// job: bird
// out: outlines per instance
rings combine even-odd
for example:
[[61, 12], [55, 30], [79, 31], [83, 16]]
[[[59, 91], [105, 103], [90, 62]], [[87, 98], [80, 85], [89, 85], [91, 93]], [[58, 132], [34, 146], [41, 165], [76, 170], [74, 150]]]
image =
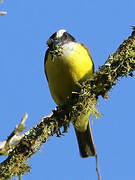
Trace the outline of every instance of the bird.
[[[57, 105], [63, 105], [66, 103], [67, 97], [71, 96], [73, 92], [79, 92], [80, 88], [79, 84], [84, 81], [88, 79], [94, 72], [94, 64], [91, 57], [89, 49], [82, 43], [75, 40], [75, 38], [64, 29], [61, 29], [56, 32], [50, 36], [46, 43], [48, 47], [45, 54], [44, 63], [45, 74], [47, 79], [51, 95], [53, 99]], [[94, 156], [96, 155], [96, 151], [93, 139], [91, 127], [89, 119], [90, 113], [86, 115], [83, 114], [75, 121], [74, 126], [75, 131], [78, 143], [80, 154], [82, 158], [86, 158], [90, 156]]]

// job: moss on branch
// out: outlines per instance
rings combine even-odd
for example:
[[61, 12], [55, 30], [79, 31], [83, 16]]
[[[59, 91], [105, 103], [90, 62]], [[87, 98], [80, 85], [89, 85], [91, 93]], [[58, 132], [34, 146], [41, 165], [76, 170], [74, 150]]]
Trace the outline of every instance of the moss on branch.
[[20, 175], [30, 171], [30, 167], [27, 163], [27, 159], [39, 150], [42, 144], [46, 142], [48, 138], [56, 134], [60, 137], [61, 133], [60, 129], [62, 126], [66, 133], [71, 120], [73, 122], [83, 113], [87, 113], [90, 111], [94, 116], [99, 117], [100, 115], [97, 110], [96, 107], [98, 96], [105, 97], [108, 92], [117, 82], [118, 78], [122, 77], [133, 76], [133, 72], [135, 69], [135, 29], [133, 26], [133, 31], [130, 37], [122, 43], [118, 49], [114, 54], [110, 55], [104, 65], [100, 67], [98, 71], [94, 73], [92, 77], [85, 82], [83, 82], [81, 91], [79, 94], [73, 93], [72, 97], [67, 99], [66, 105], [59, 107], [53, 111], [52, 115], [47, 117], [43, 117], [39, 124], [30, 129], [21, 140], [20, 142], [10, 154], [6, 160], [0, 164], [0, 179], [7, 179], [12, 177], [16, 175]]

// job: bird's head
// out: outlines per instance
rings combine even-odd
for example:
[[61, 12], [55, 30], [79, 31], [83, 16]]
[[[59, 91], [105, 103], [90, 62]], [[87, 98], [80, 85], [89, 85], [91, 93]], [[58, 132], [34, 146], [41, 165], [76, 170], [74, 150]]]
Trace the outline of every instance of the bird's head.
[[64, 44], [65, 43], [72, 41], [75, 41], [75, 38], [66, 31], [67, 30], [62, 29], [56, 32], [50, 37], [46, 43], [51, 50], [52, 48], [52, 50], [56, 48], [57, 45], [61, 45], [60, 46]]

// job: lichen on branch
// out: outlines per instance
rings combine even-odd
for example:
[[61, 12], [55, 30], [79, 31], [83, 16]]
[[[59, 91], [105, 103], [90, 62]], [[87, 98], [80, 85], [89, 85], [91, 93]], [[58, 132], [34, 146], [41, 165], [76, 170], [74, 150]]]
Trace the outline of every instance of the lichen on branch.
[[[53, 136], [55, 134], [60, 137], [61, 133], [60, 127], [63, 127], [63, 133], [66, 132], [68, 128], [71, 121], [73, 122], [83, 113], [88, 113], [89, 111], [98, 118], [100, 115], [96, 107], [98, 97], [101, 96], [104, 98], [106, 98], [109, 91], [113, 86], [117, 84], [117, 80], [122, 77], [133, 76], [133, 72], [135, 69], [135, 27], [133, 27], [133, 31], [130, 37], [122, 43], [118, 49], [114, 54], [110, 55], [104, 65], [100, 67], [98, 71], [91, 76], [92, 77], [82, 84], [82, 88], [80, 93], [73, 93], [71, 98], [67, 98], [67, 102], [64, 106], [60, 106], [55, 110], [53, 112], [50, 116], [43, 117], [39, 123], [24, 134], [20, 141], [16, 146], [9, 154], [6, 160], [0, 164], [0, 179], [5, 179], [10, 178], [16, 175], [20, 175], [30, 171], [30, 167], [27, 163], [27, 159], [29, 158], [40, 149], [41, 145], [47, 141], [49, 137]], [[18, 164], [21, 166], [16, 167], [16, 164]]]

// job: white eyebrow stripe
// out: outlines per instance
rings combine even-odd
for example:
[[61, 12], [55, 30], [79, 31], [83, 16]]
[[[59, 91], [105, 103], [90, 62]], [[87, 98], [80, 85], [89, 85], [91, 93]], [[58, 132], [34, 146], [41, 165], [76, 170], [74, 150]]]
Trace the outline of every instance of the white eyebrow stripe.
[[62, 37], [64, 32], [66, 32], [66, 30], [64, 29], [59, 30], [56, 34], [56, 38], [58, 38]]

